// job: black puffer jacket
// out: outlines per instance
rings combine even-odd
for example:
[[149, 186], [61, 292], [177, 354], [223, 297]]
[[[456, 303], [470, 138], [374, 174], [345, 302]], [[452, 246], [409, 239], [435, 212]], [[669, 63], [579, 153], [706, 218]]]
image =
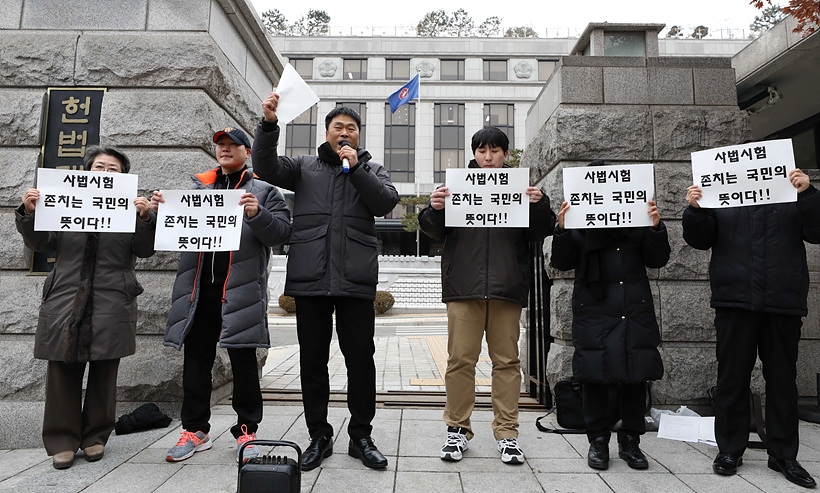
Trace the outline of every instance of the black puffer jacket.
[[358, 163], [349, 174], [343, 174], [340, 159], [327, 142], [318, 148], [319, 156], [305, 155], [296, 157], [278, 156], [277, 149], [280, 128], [277, 123], [263, 122], [257, 127], [252, 153], [255, 170], [262, 179], [294, 192], [293, 226], [288, 255], [285, 294], [291, 296], [345, 296], [374, 300], [378, 281], [378, 245], [374, 216], [383, 216], [391, 212], [398, 202], [398, 194], [383, 166], [370, 160], [371, 156], [365, 149], [358, 148]]
[[717, 209], [687, 207], [683, 215], [683, 236], [688, 245], [701, 250], [713, 249], [710, 264], [711, 306], [717, 308], [738, 308], [751, 311], [803, 316], [807, 315], [807, 301], [809, 278], [804, 241], [814, 244], [820, 243], [820, 194], [812, 186], [798, 194], [798, 202]]
[[[663, 365], [657, 348], [660, 343], [659, 327], [656, 321], [652, 294], [645, 267], [660, 268], [668, 262], [670, 254], [667, 231], [662, 221], [656, 230], [647, 227], [604, 230], [564, 229], [556, 228], [552, 245], [551, 265], [560, 270], [577, 269], [572, 301], [572, 329], [574, 350], [573, 361], [574, 377], [580, 382], [603, 383], [636, 383], [660, 379], [663, 375]], [[596, 251], [598, 268], [589, 268], [588, 235], [609, 235], [605, 241], [606, 247]], [[589, 282], [593, 271], [597, 272], [597, 282]]]
[[[529, 242], [542, 240], [554, 229], [555, 215], [551, 210], [548, 197], [544, 195], [539, 202], [530, 205], [529, 228], [487, 228], [445, 227], [445, 210], [437, 211], [428, 205], [419, 213], [419, 226], [424, 233], [435, 239], [445, 241], [442, 259], [442, 302], [477, 299], [497, 299], [527, 305], [530, 282], [530, 259]], [[469, 167], [478, 167], [473, 159]]]
[[[276, 187], [254, 177], [249, 167], [241, 176], [239, 183], [232, 185], [231, 189], [242, 189], [255, 195], [259, 202], [259, 210], [252, 219], [243, 214], [243, 220], [239, 251], [228, 252], [229, 266], [224, 283], [222, 307], [222, 328], [219, 338], [219, 346], [226, 348], [270, 347], [270, 341], [267, 321], [269, 260], [271, 247], [286, 242], [291, 232], [290, 215], [282, 195]], [[201, 290], [204, 252], [186, 252], [180, 254], [180, 260], [172, 294], [172, 303], [167, 324], [164, 345], [180, 349], [192, 326]], [[218, 175], [217, 168], [193, 177], [194, 189], [214, 189]]]

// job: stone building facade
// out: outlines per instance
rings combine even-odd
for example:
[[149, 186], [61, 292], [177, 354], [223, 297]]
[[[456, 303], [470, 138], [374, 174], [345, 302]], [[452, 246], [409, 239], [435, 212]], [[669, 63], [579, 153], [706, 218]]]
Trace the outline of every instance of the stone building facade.
[[[230, 126], [241, 128], [252, 135], [263, 100], [276, 84], [283, 66], [249, 0], [181, 0], [167, 3], [145, 0], [63, 2], [55, 0], [12, 0], [2, 2], [5, 14], [0, 22], [0, 123], [4, 132], [0, 152], [0, 251], [0, 421], [0, 448], [39, 447], [45, 363], [31, 357], [44, 276], [29, 274], [31, 255], [14, 227], [14, 212], [25, 190], [33, 185], [40, 151], [41, 112], [46, 88], [105, 87], [99, 133], [103, 144], [118, 146], [131, 157], [133, 174], [139, 175], [139, 193], [147, 197], [152, 189], [189, 189], [191, 174], [216, 166], [211, 136], [218, 129]], [[168, 413], [174, 413], [181, 394], [181, 353], [161, 345], [177, 262], [177, 254], [161, 253], [138, 263], [137, 277], [146, 290], [140, 297], [136, 355], [122, 360], [118, 383], [119, 412], [127, 412], [143, 402], [158, 402]], [[223, 397], [230, 386], [226, 354], [220, 354], [214, 377], [214, 399]]]
[[[527, 147], [521, 163], [531, 169], [531, 181], [545, 187], [557, 211], [563, 196], [561, 176], [565, 167], [584, 166], [596, 158], [619, 164], [655, 163], [655, 198], [668, 231], [673, 255], [664, 268], [649, 270], [656, 312], [662, 335], [661, 353], [665, 367], [665, 377], [653, 387], [654, 405], [686, 405], [708, 411], [707, 389], [716, 383], [715, 337], [708, 276], [710, 253], [692, 249], [682, 239], [681, 215], [686, 206], [685, 191], [692, 182], [690, 152], [742, 143], [752, 137], [749, 115], [738, 108], [735, 71], [730, 58], [658, 56], [656, 26], [591, 24], [570, 56], [563, 57], [527, 116]], [[547, 361], [547, 375], [551, 384], [572, 374], [571, 303], [574, 273], [548, 269], [554, 281], [551, 294], [550, 329], [554, 339]], [[820, 366], [814, 356], [820, 343], [820, 286], [817, 282], [820, 256], [818, 246], [808, 246], [808, 256], [812, 282], [809, 298], [809, 316], [805, 318], [798, 365], [798, 387], [802, 397], [816, 396], [815, 376]], [[608, 31], [646, 30], [646, 55], [618, 57], [603, 54], [603, 36]], [[762, 393], [761, 374], [756, 371], [755, 390]], [[807, 170], [813, 180], [820, 178], [816, 170]], [[546, 257], [550, 258], [548, 238]]]

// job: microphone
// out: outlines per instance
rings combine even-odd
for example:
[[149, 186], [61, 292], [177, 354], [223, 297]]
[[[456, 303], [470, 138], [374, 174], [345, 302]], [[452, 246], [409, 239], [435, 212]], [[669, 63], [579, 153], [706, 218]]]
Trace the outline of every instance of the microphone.
[[[343, 173], [348, 174], [350, 171], [350, 166], [349, 161], [346, 157], [342, 159]], [[346, 141], [341, 141], [340, 143], [340, 147], [346, 147], [344, 146], [350, 147], [350, 142]]]

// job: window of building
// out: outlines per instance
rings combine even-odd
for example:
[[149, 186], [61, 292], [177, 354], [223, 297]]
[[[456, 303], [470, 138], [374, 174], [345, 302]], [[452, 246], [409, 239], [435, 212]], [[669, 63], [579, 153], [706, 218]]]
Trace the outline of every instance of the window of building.
[[318, 107], [315, 105], [308, 110], [304, 112], [287, 125], [286, 132], [286, 154], [289, 156], [295, 156], [316, 153], [316, 124]]
[[506, 134], [510, 141], [510, 148], [514, 148], [515, 137], [514, 128], [514, 104], [484, 104], [484, 126], [491, 126], [498, 127]]
[[508, 80], [507, 67], [507, 60], [484, 60], [483, 65], [483, 80], [488, 81], [504, 81]]
[[434, 105], [434, 180], [439, 183], [445, 182], [446, 169], [465, 167], [465, 151], [464, 104], [441, 103]]
[[465, 80], [465, 61], [463, 60], [440, 60], [440, 80]]
[[391, 113], [389, 104], [385, 104], [385, 165], [390, 173], [393, 182], [399, 182], [414, 183], [415, 176], [415, 103], [409, 103], [398, 108], [395, 113]]
[[538, 60], [538, 81], [547, 81], [552, 74], [555, 66], [557, 64], [557, 60]]
[[359, 147], [366, 148], [366, 103], [360, 102], [337, 102], [336, 105], [338, 107], [342, 106], [350, 108], [356, 111], [360, 115], [361, 123], [359, 130]]
[[363, 80], [367, 78], [367, 59], [345, 59], [343, 62], [343, 66], [344, 78], [350, 80]]
[[646, 46], [645, 33], [642, 31], [638, 32], [604, 32], [604, 56], [623, 56], [646, 57]]
[[313, 71], [313, 59], [290, 59], [289, 64], [293, 66], [297, 73], [304, 79], [312, 79]]
[[410, 80], [410, 59], [386, 59], [386, 79], [391, 80]]

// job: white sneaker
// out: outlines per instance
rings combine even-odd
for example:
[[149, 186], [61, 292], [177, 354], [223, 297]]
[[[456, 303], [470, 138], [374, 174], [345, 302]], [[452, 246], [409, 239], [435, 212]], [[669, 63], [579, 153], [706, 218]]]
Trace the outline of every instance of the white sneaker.
[[524, 454], [517, 442], [517, 438], [506, 438], [497, 441], [497, 448], [500, 453], [501, 451], [501, 461], [507, 464], [523, 464], [524, 460]]
[[467, 429], [458, 427], [450, 427], [447, 428], [447, 438], [445, 443], [440, 452], [440, 459], [447, 461], [460, 461], [463, 456], [463, 451], [468, 448]]

